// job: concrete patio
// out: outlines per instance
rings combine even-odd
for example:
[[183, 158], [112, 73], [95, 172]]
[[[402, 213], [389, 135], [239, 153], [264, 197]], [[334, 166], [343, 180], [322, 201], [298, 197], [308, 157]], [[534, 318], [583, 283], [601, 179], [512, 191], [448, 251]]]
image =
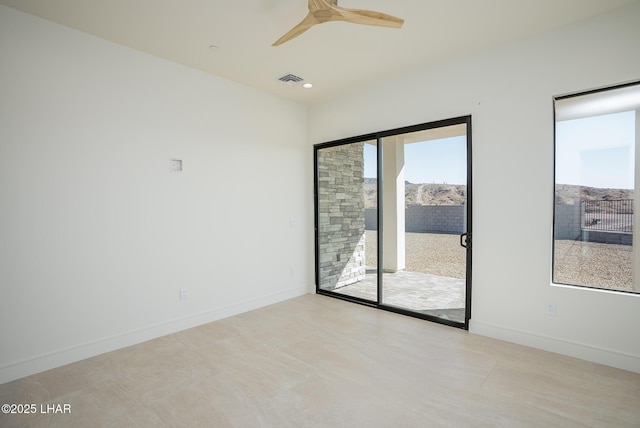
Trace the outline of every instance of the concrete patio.
[[[465, 280], [416, 272], [400, 271], [393, 273], [383, 273], [383, 296], [382, 303], [388, 305], [457, 322], [464, 323], [465, 309]], [[344, 295], [356, 297], [376, 302], [377, 284], [376, 268], [367, 267], [365, 280], [333, 290], [334, 292]]]

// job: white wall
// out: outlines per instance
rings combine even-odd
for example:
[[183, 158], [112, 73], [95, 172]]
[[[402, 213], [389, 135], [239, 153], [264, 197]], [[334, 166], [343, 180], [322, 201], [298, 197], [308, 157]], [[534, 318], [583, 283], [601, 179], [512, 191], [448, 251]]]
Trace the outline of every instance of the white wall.
[[[49, 368], [312, 291], [313, 277], [312, 156], [308, 141], [306, 107], [107, 42], [0, 6], [0, 383]], [[171, 174], [168, 161], [175, 157], [183, 160], [184, 172]], [[179, 300], [179, 288], [188, 288], [188, 300]]]
[[[637, 53], [640, 41], [640, 3], [613, 13], [510, 45], [494, 49], [441, 66], [419, 70], [371, 88], [364, 88], [310, 108], [310, 140], [314, 143], [457, 116], [473, 114], [473, 295], [471, 332], [498, 338], [640, 372], [640, 296], [554, 286], [550, 284], [553, 187], [553, 127], [552, 96], [640, 79], [640, 57]], [[548, 301], [557, 304], [557, 317], [545, 315], [545, 305]], [[420, 55], [428, 55], [428, 44]]]

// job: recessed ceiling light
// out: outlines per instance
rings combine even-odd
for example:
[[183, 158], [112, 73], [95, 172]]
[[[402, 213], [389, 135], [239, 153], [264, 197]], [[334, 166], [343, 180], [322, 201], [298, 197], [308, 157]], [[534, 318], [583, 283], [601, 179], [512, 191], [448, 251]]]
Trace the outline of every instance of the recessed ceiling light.
[[307, 83], [302, 84], [302, 87], [306, 89], [310, 89], [314, 87], [315, 86], [311, 83], [307, 82]]
[[212, 50], [217, 50], [218, 48], [218, 46], [216, 45], [209, 45], [209, 49]]

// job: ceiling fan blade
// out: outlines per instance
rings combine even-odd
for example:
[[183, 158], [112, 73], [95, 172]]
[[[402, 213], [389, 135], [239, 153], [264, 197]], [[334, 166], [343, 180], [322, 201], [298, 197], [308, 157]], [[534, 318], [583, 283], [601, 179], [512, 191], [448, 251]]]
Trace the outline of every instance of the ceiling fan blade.
[[347, 21], [353, 23], [367, 25], [380, 26], [392, 28], [400, 28], [403, 24], [405, 20], [383, 13], [374, 11], [354, 9], [348, 9], [334, 5], [331, 9], [335, 12], [330, 20], [339, 21]]
[[272, 46], [278, 46], [298, 36], [306, 31], [314, 25], [330, 21], [344, 21], [358, 24], [378, 26], [393, 28], [399, 28], [403, 25], [404, 20], [390, 15], [379, 12], [366, 10], [344, 8], [337, 5], [337, 0], [308, 0], [309, 13], [300, 23], [282, 37], [272, 44]]
[[278, 46], [298, 36], [306, 31], [313, 26], [320, 23], [310, 12], [303, 20], [288, 32], [271, 45], [274, 46]]

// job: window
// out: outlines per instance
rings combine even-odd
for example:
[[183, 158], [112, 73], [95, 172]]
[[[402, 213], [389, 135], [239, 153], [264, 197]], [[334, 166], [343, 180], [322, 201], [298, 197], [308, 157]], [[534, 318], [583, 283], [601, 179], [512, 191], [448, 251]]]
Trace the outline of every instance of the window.
[[552, 279], [554, 283], [640, 293], [639, 267], [635, 255], [637, 242], [633, 231], [639, 211], [634, 194], [638, 176], [637, 147], [640, 140], [640, 82], [555, 98], [555, 181], [553, 264]]

